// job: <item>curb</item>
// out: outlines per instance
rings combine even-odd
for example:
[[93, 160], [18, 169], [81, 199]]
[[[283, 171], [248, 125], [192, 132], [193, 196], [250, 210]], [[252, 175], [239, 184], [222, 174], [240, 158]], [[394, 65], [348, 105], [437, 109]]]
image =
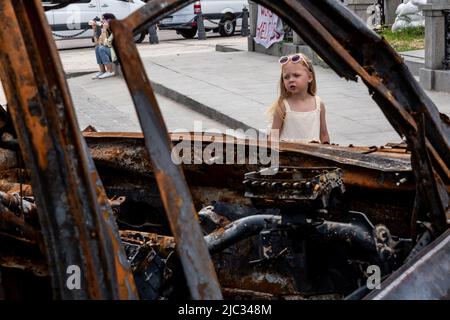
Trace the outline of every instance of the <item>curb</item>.
[[[250, 126], [215, 109], [193, 99], [161, 84], [153, 81], [151, 81], [152, 89], [153, 87], [154, 92], [172, 100], [183, 105], [189, 109], [204, 115], [215, 121], [219, 122], [228, 127], [232, 129], [241, 129], [245, 130], [252, 129], [258, 131], [259, 130]], [[66, 79], [74, 78], [79, 77], [96, 72], [96, 69], [91, 71], [67, 72], [65, 75]]]
[[71, 72], [66, 72], [65, 74], [65, 78], [67, 79], [79, 77], [90, 74], [92, 74], [98, 71], [99, 70], [89, 70], [85, 71], [81, 71]]
[[232, 129], [241, 129], [245, 130], [252, 129], [258, 131], [260, 131], [244, 123], [214, 109], [174, 90], [166, 87], [158, 83], [151, 81], [152, 87], [154, 92], [172, 100], [185, 106], [191, 110], [202, 114]]
[[403, 55], [400, 53], [399, 52], [400, 55], [403, 59], [403, 61], [410, 71], [414, 76], [419, 76], [420, 70], [421, 68], [425, 68], [425, 64], [424, 59], [421, 58], [404, 55]]
[[216, 44], [216, 46], [215, 50], [218, 52], [241, 52], [242, 50], [235, 48], [231, 45], [226, 45]]

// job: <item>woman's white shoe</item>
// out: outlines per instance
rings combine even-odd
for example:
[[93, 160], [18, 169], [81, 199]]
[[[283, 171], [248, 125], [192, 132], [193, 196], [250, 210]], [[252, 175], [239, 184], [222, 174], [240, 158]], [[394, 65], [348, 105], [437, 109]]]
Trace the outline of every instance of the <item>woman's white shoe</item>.
[[108, 72], [108, 71], [104, 73], [98, 77], [98, 79], [102, 79], [111, 77], [115, 76], [115, 73], [113, 72]]
[[102, 74], [103, 76], [104, 72], [97, 72], [93, 77], [92, 75], [92, 79], [98, 79]]

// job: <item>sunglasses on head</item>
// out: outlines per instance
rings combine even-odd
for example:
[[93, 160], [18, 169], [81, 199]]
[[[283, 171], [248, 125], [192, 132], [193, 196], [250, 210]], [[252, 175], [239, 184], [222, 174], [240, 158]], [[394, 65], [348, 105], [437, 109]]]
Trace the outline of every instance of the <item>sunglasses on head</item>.
[[299, 63], [303, 60], [304, 63], [308, 66], [306, 59], [300, 54], [295, 54], [291, 56], [283, 56], [279, 59], [279, 63], [281, 64], [285, 64], [289, 62], [290, 61], [295, 64]]

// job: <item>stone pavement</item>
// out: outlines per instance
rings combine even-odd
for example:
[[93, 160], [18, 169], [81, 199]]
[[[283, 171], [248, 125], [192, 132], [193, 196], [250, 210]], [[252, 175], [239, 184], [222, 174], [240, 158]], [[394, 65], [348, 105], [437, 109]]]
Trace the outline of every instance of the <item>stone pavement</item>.
[[[264, 115], [266, 108], [276, 99], [280, 74], [280, 67], [276, 57], [250, 52], [212, 52], [199, 54], [187, 54], [182, 57], [174, 56], [163, 56], [145, 60], [145, 67], [152, 80], [162, 86], [173, 90], [167, 95], [202, 111], [207, 115], [228, 125], [264, 129], [268, 124]], [[348, 82], [338, 77], [332, 69], [315, 67], [318, 86], [318, 93], [325, 102], [327, 113], [327, 121], [332, 142], [344, 144], [383, 145], [387, 142], [400, 142], [400, 138], [388, 122], [375, 102], [370, 98], [366, 86], [360, 83]], [[431, 98], [439, 107], [441, 111], [450, 114], [450, 94], [429, 92]]]
[[[264, 111], [277, 97], [280, 68], [276, 57], [244, 51], [224, 52], [216, 52], [216, 46], [233, 48], [238, 51], [246, 47], [247, 38], [235, 37], [210, 39], [206, 41], [193, 40], [171, 41], [154, 46], [143, 44], [138, 46], [148, 75], [152, 81], [164, 116], [170, 130], [181, 128], [192, 129], [194, 120], [204, 120], [203, 128], [216, 128], [224, 131], [225, 127], [266, 129], [268, 124]], [[369, 96], [367, 88], [361, 83], [348, 82], [338, 77], [332, 69], [316, 67], [318, 93], [324, 101], [327, 109], [327, 121], [332, 143], [362, 145], [383, 145], [388, 142], [397, 142], [401, 141], [378, 107]], [[70, 85], [81, 127], [88, 124], [96, 125], [98, 130], [129, 131], [140, 131], [128, 90], [122, 78], [112, 78], [101, 80], [91, 80], [89, 75], [68, 79]], [[96, 71], [96, 65], [92, 49], [59, 52], [67, 74], [76, 74]], [[450, 95], [446, 93], [427, 92], [442, 113], [450, 114]]]
[[[184, 39], [164, 41], [157, 45], [149, 45], [147, 41], [137, 45], [140, 54], [142, 59], [150, 59], [154, 57], [169, 55], [174, 55], [190, 53], [214, 52], [217, 45], [232, 45], [239, 46], [245, 39], [239, 36], [230, 38], [216, 37], [209, 37], [208, 40], [200, 41], [196, 39], [188, 40]], [[59, 52], [63, 65], [65, 71], [68, 76], [78, 75], [81, 73], [92, 72], [98, 69], [93, 51], [93, 48], [87, 48], [70, 50], [66, 49]]]
[[425, 67], [425, 62], [424, 58], [425, 54], [425, 50], [423, 48], [422, 50], [418, 50], [401, 52], [400, 54], [403, 58], [406, 64], [413, 75], [418, 77], [420, 69]]
[[[103, 83], [91, 80], [89, 76], [84, 76], [71, 79], [69, 85], [77, 116], [80, 129], [82, 130], [89, 125], [94, 126], [99, 132], [141, 132], [141, 130], [131, 97], [123, 79], [118, 77], [107, 79], [109, 83]], [[226, 126], [207, 117], [199, 113], [190, 110], [176, 102], [160, 95], [156, 95], [157, 100], [167, 127], [169, 131], [179, 130], [184, 132], [195, 130], [196, 122], [201, 122], [205, 128], [216, 128], [222, 132], [226, 130]]]

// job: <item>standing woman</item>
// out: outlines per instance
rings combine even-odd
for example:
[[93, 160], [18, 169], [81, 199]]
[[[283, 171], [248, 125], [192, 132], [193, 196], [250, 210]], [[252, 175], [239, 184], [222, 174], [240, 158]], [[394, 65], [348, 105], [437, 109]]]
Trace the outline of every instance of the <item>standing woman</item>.
[[113, 14], [109, 13], [105, 13], [102, 17], [101, 22], [101, 33], [99, 37], [97, 37], [97, 29], [98, 27], [96, 21], [91, 22], [94, 34], [94, 42], [96, 43], [95, 50], [96, 57], [99, 67], [100, 71], [93, 76], [92, 79], [102, 79], [114, 76], [115, 74], [113, 71], [113, 63], [117, 60], [114, 50], [112, 46], [113, 36], [110, 27], [110, 21], [117, 18]]

